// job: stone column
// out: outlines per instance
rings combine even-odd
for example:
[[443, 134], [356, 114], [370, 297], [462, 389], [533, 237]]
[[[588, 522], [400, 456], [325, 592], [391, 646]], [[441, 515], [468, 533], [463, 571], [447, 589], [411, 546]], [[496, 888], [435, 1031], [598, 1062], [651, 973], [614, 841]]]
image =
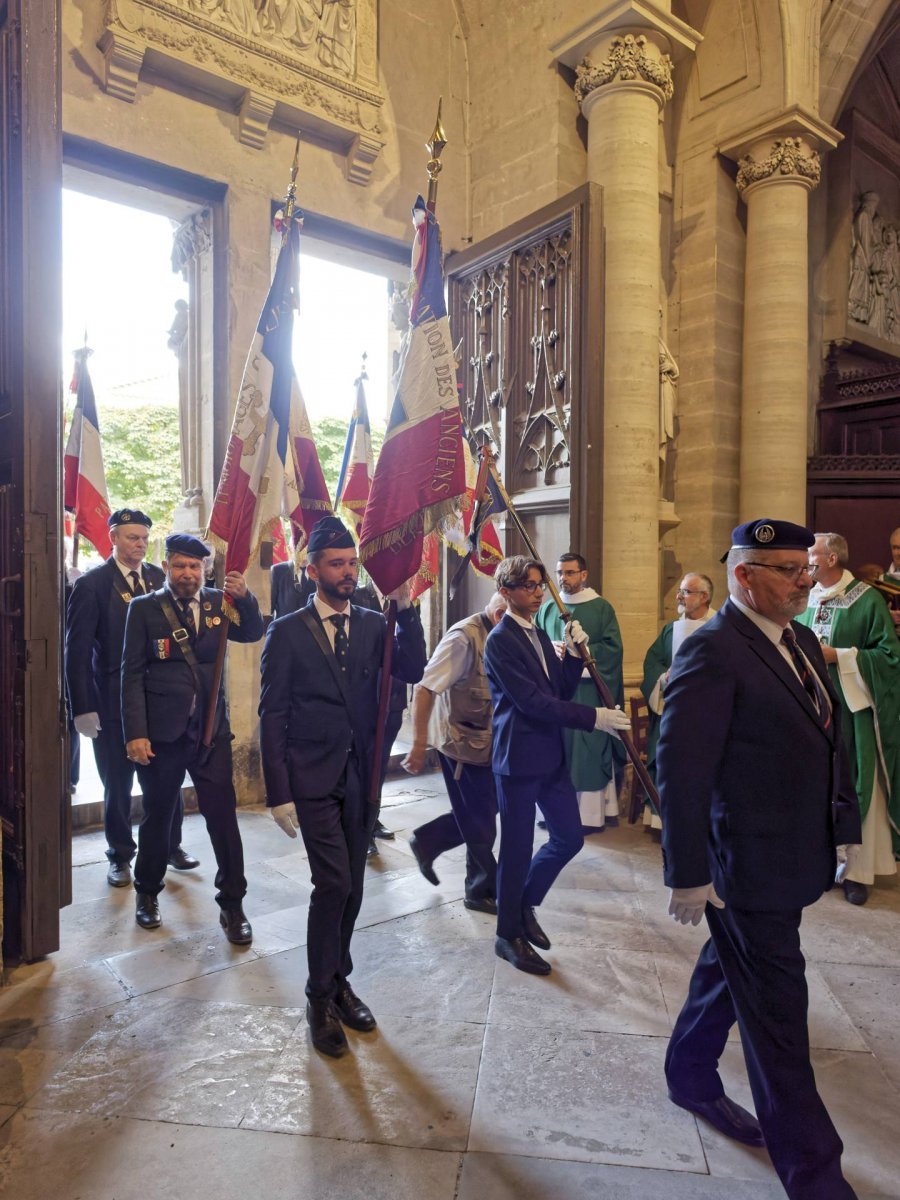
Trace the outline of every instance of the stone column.
[[659, 149], [661, 109], [673, 94], [671, 50], [694, 48], [699, 35], [653, 3], [619, 3], [608, 5], [594, 18], [552, 49], [558, 58], [577, 69], [576, 91], [588, 126], [588, 179], [602, 186], [605, 263], [603, 382], [604, 411], [602, 460], [595, 463], [603, 478], [602, 592], [616, 609], [623, 637], [626, 682], [639, 680], [643, 656], [658, 631], [659, 558], [659, 464], [660, 190]]
[[819, 147], [833, 148], [840, 135], [812, 117], [797, 113], [746, 133], [720, 149], [738, 162], [737, 188], [747, 207], [743, 332], [739, 521], [765, 515], [806, 523], [806, 462], [808, 450], [808, 425], [809, 315], [808, 196], [820, 179]]

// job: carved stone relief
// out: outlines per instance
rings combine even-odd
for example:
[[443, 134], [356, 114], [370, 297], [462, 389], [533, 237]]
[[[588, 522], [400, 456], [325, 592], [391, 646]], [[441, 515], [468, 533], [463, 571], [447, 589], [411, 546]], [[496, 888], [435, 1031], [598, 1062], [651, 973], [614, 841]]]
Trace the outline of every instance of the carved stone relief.
[[815, 187], [819, 182], [821, 174], [821, 164], [819, 152], [806, 149], [802, 138], [790, 136], [774, 140], [771, 151], [764, 159], [758, 160], [747, 154], [739, 160], [736, 184], [739, 192], [743, 193], [750, 185], [776, 176], [800, 178], [808, 183], [810, 187]]
[[861, 195], [852, 222], [848, 299], [848, 315], [851, 320], [866, 327], [875, 337], [900, 344], [900, 233], [900, 226], [883, 218], [879, 211], [880, 198], [877, 192], [867, 191]]
[[613, 38], [608, 55], [600, 62], [586, 60], [576, 68], [575, 92], [580, 104], [584, 102], [585, 97], [597, 88], [617, 80], [626, 81], [642, 80], [653, 84], [660, 89], [665, 100], [671, 99], [674, 93], [672, 77], [672, 61], [669, 55], [654, 53], [656, 47], [642, 34], [627, 34]]
[[332, 142], [347, 153], [347, 176], [351, 181], [366, 185], [383, 146], [379, 112], [385, 100], [377, 81], [377, 0], [107, 0], [105, 31], [98, 44], [105, 60], [104, 88], [120, 99], [133, 102], [147, 50], [152, 50], [155, 75], [179, 81], [202, 79], [203, 89], [234, 101], [234, 84], [245, 88], [237, 102], [237, 136], [246, 145], [261, 148], [273, 117]]

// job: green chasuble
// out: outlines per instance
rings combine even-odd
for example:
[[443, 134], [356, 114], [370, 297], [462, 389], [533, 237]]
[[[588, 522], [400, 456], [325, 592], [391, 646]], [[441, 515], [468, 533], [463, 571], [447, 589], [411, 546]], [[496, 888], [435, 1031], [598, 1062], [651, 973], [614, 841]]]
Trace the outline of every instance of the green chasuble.
[[865, 706], [865, 695], [854, 681], [853, 665], [849, 655], [844, 663], [844, 680], [837, 664], [828, 665], [831, 682], [841, 699], [843, 728], [863, 820], [871, 802], [876, 765], [881, 758], [895, 855], [900, 853], [900, 652], [898, 642], [885, 600], [877, 591], [845, 571], [840, 583], [825, 590], [818, 584], [811, 590], [807, 611], [794, 619], [812, 629], [821, 642], [837, 649], [857, 647], [856, 666], [877, 713], [877, 723], [871, 706]]
[[[645, 657], [643, 678], [641, 686], [641, 691], [649, 707], [650, 698], [660, 677], [668, 671], [672, 663], [673, 630], [675, 622], [669, 622], [664, 626], [655, 642], [650, 647]], [[650, 709], [647, 754], [647, 765], [651, 778], [655, 781], [655, 759], [661, 719], [660, 715]]]
[[[563, 594], [563, 600], [589, 636], [589, 647], [600, 675], [612, 694], [616, 704], [624, 705], [622, 661], [622, 642], [618, 624], [613, 607], [592, 589], [584, 588], [573, 596]], [[576, 792], [601, 791], [612, 779], [616, 767], [625, 762], [625, 752], [620, 740], [602, 732], [583, 732], [564, 728], [563, 733], [571, 779]], [[563, 641], [565, 636], [564, 624], [555, 603], [551, 600], [542, 607], [536, 618], [536, 623], [553, 641]], [[581, 679], [573, 700], [594, 707], [604, 706], [590, 677]]]

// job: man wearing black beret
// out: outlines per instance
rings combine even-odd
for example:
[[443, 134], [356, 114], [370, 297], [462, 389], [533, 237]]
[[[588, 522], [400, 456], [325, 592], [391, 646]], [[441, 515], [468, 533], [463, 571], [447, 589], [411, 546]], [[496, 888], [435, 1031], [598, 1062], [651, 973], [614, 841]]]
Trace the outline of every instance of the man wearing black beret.
[[[292, 838], [299, 827], [308, 853], [313, 885], [308, 924], [307, 1018], [314, 1047], [328, 1055], [339, 1058], [348, 1048], [342, 1024], [363, 1033], [375, 1028], [375, 1017], [350, 987], [350, 942], [361, 903], [367, 846], [376, 813], [368, 803], [386, 622], [383, 615], [350, 604], [358, 578], [358, 560], [354, 540], [338, 518], [325, 516], [313, 529], [308, 546], [308, 574], [317, 587], [306, 607], [270, 624], [262, 657], [262, 684], [259, 710], [262, 760], [269, 806], [278, 825]], [[425, 666], [425, 639], [404, 587], [397, 592], [398, 609], [392, 675], [406, 683], [419, 682]]]
[[[136, 508], [127, 507], [110, 514], [107, 522], [113, 551], [107, 562], [86, 572], [75, 581], [67, 606], [65, 656], [66, 682], [76, 732], [91, 738], [99, 774], [104, 787], [104, 827], [107, 841], [108, 881], [112, 887], [128, 886], [132, 881], [130, 864], [136, 850], [131, 821], [131, 799], [136, 767], [126, 756], [120, 713], [120, 671], [128, 607], [133, 598], [162, 586], [165, 578], [162, 569], [144, 561], [152, 519]], [[182, 810], [180, 802], [174, 811], [168, 844], [168, 863], [184, 871], [200, 865], [181, 848]]]
[[[122, 720], [128, 757], [137, 764], [146, 809], [140, 827], [137, 859], [135, 865], [136, 919], [141, 928], [154, 929], [161, 923], [157, 897], [164, 886], [168, 831], [186, 773], [190, 773], [217, 862], [216, 884], [221, 923], [229, 942], [249, 945], [253, 934], [242, 907], [246, 884], [232, 773], [231, 737], [222, 682], [218, 688], [213, 742], [209, 749], [201, 745], [222, 624], [227, 618], [224, 592], [202, 586], [204, 561], [211, 552], [201, 540], [188, 534], [171, 534], [166, 540], [165, 583], [157, 592], [137, 598], [129, 608], [122, 665]], [[240, 572], [227, 573], [224, 587], [237, 613], [228, 625], [228, 640], [246, 643], [260, 640], [264, 627], [257, 603]]]
[[[840, 730], [841, 708], [815, 635], [792, 619], [805, 611], [812, 580], [807, 553], [815, 538], [808, 528], [764, 517], [735, 528], [727, 557], [729, 597], [717, 615], [683, 643], [667, 683], [656, 762], [662, 813], [665, 880], [672, 890], [669, 911], [680, 923], [697, 925], [705, 917], [710, 933], [694, 968], [687, 999], [672, 1031], [665, 1066], [670, 1099], [736, 1140], [766, 1148], [790, 1200], [855, 1200], [841, 1169], [842, 1142], [819, 1096], [809, 1054], [805, 966], [800, 944], [801, 913], [842, 877], [850, 847], [860, 842], [860, 817]], [[758, 1120], [725, 1096], [717, 1064], [737, 1021]]]

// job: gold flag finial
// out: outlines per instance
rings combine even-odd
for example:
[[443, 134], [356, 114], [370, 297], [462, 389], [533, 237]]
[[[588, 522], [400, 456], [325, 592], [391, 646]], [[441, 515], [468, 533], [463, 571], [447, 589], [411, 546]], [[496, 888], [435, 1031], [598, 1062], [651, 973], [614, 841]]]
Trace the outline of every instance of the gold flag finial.
[[442, 168], [440, 156], [447, 144], [447, 137], [441, 121], [442, 98], [440, 97], [435, 126], [430, 138], [426, 144], [431, 156], [426, 168], [428, 173], [429, 182], [428, 195], [428, 206], [433, 212], [436, 201], [438, 176]]

